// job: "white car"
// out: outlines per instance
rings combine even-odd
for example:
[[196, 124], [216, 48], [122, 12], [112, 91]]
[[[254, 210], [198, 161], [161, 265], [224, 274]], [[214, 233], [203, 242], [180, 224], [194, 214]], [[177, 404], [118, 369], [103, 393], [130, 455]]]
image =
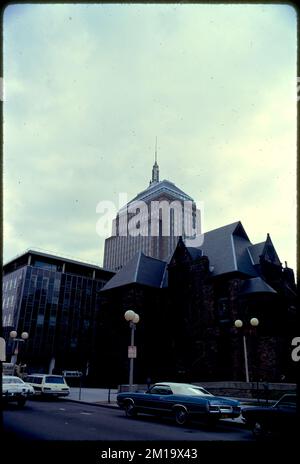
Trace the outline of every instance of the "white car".
[[27, 383], [26, 383], [20, 378], [15, 376], [5, 375], [2, 378], [2, 400], [5, 402], [17, 402], [20, 407], [24, 406], [28, 398], [33, 396], [35, 392], [33, 387]]
[[40, 395], [46, 397], [57, 397], [62, 396], [62, 397], [70, 395], [70, 389], [65, 380], [63, 376], [59, 375], [41, 374], [29, 374], [25, 379], [34, 389], [36, 395]]

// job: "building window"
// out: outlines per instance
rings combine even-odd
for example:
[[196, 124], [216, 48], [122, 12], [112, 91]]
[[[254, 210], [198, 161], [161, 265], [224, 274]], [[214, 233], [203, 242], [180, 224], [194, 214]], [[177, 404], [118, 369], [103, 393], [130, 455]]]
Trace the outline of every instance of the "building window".
[[37, 325], [43, 325], [44, 321], [44, 315], [39, 314], [37, 317]]
[[50, 316], [49, 321], [49, 326], [55, 326], [56, 324], [56, 316]]
[[34, 266], [40, 268], [51, 271], [57, 271], [57, 265], [43, 262], [41, 261], [35, 261]]

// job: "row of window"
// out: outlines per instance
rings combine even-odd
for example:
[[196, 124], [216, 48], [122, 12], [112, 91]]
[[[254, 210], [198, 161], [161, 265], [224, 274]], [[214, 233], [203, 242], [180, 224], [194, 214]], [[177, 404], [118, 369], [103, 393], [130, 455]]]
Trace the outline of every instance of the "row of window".
[[13, 326], [14, 325], [13, 322], [13, 314], [12, 312], [8, 312], [10, 313], [3, 314], [3, 327]]
[[13, 296], [10, 296], [6, 298], [4, 296], [2, 303], [2, 307], [3, 309], [11, 307], [13, 307], [15, 302], [15, 295], [11, 295]]
[[6, 282], [3, 282], [3, 287], [2, 285], [3, 291], [4, 292], [5, 292], [12, 289], [12, 288], [16, 288], [17, 284], [17, 280], [19, 280], [16, 278], [14, 279], [6, 280]]

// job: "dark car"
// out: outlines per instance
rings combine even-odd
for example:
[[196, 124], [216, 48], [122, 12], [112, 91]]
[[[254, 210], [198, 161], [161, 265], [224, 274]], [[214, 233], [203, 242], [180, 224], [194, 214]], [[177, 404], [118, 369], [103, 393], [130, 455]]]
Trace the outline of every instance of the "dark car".
[[147, 392], [125, 392], [117, 394], [117, 401], [120, 408], [124, 409], [127, 416], [130, 417], [135, 416], [138, 412], [149, 414], [164, 416], [173, 416], [177, 424], [181, 425], [185, 424], [188, 419], [202, 419], [211, 424], [215, 424], [219, 419], [226, 418], [237, 418], [240, 414], [239, 402], [232, 399], [215, 396], [210, 393], [202, 387], [190, 384], [162, 382], [154, 384]]
[[242, 409], [242, 417], [247, 426], [251, 429], [255, 437], [259, 439], [265, 439], [280, 436], [289, 437], [293, 437], [295, 432], [298, 428], [298, 424], [296, 424], [296, 394], [284, 394], [272, 407], [246, 407]]

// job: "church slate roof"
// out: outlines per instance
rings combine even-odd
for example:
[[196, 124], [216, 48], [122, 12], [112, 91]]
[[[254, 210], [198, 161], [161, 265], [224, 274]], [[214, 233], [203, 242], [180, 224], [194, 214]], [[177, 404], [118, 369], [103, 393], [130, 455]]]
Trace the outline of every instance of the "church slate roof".
[[187, 247], [187, 249], [193, 261], [202, 256], [203, 256], [203, 251], [201, 249], [194, 247]]
[[[194, 247], [188, 246], [187, 249], [193, 261], [199, 257], [203, 256], [207, 256], [209, 260], [211, 275], [213, 277], [234, 272], [238, 272], [250, 278], [245, 282], [243, 293], [268, 292], [276, 292], [259, 277], [259, 271], [256, 265], [259, 264], [259, 258], [265, 248], [265, 242], [252, 245], [240, 221], [209, 231], [204, 234], [204, 240], [201, 247]], [[168, 258], [166, 262], [147, 256], [143, 253], [139, 252], [119, 271], [107, 282], [102, 291], [134, 283], [138, 283], [144, 285], [159, 288], [163, 288], [168, 286], [168, 265], [173, 255]], [[246, 282], [249, 282], [248, 287]]]
[[260, 260], [259, 258], [263, 253], [264, 248], [265, 246], [265, 242], [260, 242], [262, 243], [255, 244], [248, 247], [248, 249], [252, 259], [254, 265], [259, 264]]
[[161, 285], [167, 263], [163, 261], [147, 256], [143, 252], [139, 252], [133, 256], [133, 258], [108, 281], [101, 291], [104, 291], [134, 283], [136, 283], [147, 286], [155, 287], [159, 288]]
[[256, 278], [247, 279], [243, 284], [240, 293], [241, 295], [245, 295], [257, 293], [272, 293], [277, 294], [277, 292], [261, 278], [260, 277], [256, 277]]
[[203, 243], [199, 248], [205, 256], [208, 256], [210, 264], [213, 268], [212, 272], [212, 276], [215, 276], [227, 273], [238, 272], [254, 277], [258, 275], [257, 272], [252, 263], [248, 251], [248, 247], [252, 245], [240, 221], [233, 223], [204, 233], [204, 239]]

